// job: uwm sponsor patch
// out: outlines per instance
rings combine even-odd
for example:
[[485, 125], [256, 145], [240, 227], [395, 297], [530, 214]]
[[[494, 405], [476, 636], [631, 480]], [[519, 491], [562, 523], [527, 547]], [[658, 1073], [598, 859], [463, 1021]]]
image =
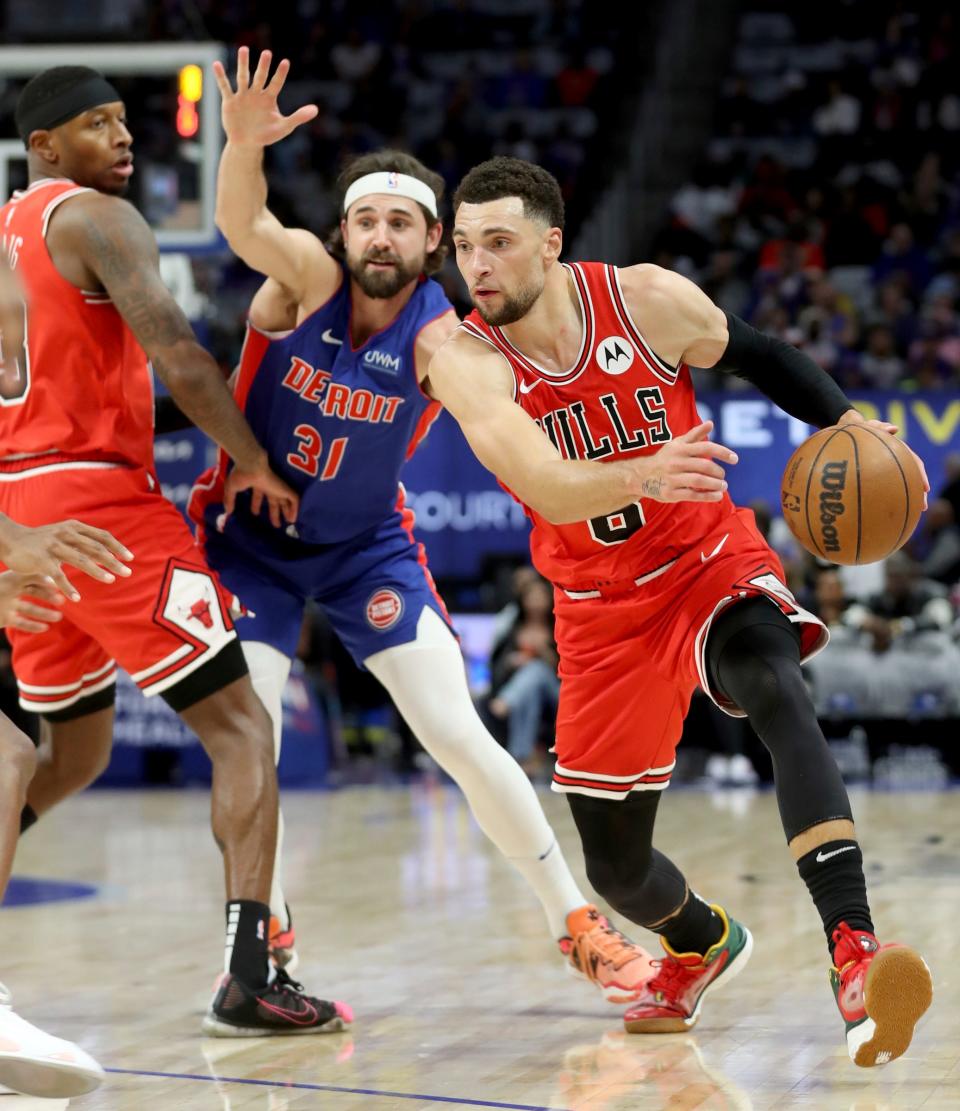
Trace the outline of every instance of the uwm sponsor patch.
[[393, 627], [401, 617], [403, 610], [403, 600], [398, 592], [390, 588], [380, 588], [371, 595], [366, 604], [366, 618], [371, 627], [378, 631], [385, 631]]

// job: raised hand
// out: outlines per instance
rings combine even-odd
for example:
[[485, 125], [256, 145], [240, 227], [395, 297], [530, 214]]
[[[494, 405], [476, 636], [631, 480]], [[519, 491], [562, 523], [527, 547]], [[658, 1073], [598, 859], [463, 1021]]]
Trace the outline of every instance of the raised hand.
[[674, 439], [654, 454], [631, 462], [637, 477], [637, 496], [663, 502], [696, 501], [712, 502], [721, 500], [727, 488], [723, 469], [714, 459], [730, 465], [737, 463], [738, 456], [725, 446], [711, 442], [708, 438], [713, 428], [713, 421], [706, 421]]
[[272, 54], [269, 50], [261, 52], [252, 80], [249, 71], [249, 48], [240, 46], [237, 59], [236, 92], [232, 87], [222, 64], [218, 60], [213, 63], [214, 74], [222, 97], [222, 122], [228, 141], [233, 144], [264, 147], [280, 141], [301, 125], [315, 118], [320, 110], [315, 104], [307, 104], [286, 117], [279, 111], [278, 98], [291, 66], [287, 59], [282, 59], [268, 83]]
[[[863, 423], [877, 431], [896, 436], [898, 429], [897, 425], [884, 421], [865, 418], [857, 409], [850, 409], [840, 417], [837, 423], [838, 428], [853, 423]], [[930, 486], [924, 463], [917, 453], [904, 441], [904, 444], [913, 455], [919, 467], [922, 476], [924, 487], [924, 510], [928, 509], [928, 497]]]

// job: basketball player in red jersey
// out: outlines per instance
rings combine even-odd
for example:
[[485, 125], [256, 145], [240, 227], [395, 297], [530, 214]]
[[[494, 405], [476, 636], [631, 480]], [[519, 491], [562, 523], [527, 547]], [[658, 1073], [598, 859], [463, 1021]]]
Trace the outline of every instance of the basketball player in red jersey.
[[827, 640], [823, 625], [798, 605], [783, 582], [783, 570], [747, 512], [730, 502], [721, 464], [736, 464], [736, 454], [707, 439], [712, 426], [698, 418], [688, 366], [729, 365], [798, 419], [821, 426], [862, 420], [833, 381], [802, 353], [721, 312], [694, 284], [651, 264], [620, 269], [598, 263], [560, 264], [564, 207], [557, 183], [545, 170], [519, 159], [496, 158], [469, 171], [454, 196], [453, 246], [476, 309], [433, 358], [428, 374], [431, 389], [458, 421], [478, 457], [528, 507], [535, 565], [554, 583], [561, 684], [553, 789], [566, 793], [582, 840], [590, 881], [622, 915], [659, 933], [665, 952], [657, 974], [624, 1017], [629, 1032], [686, 1030], [696, 1023], [704, 994], [740, 972], [753, 943], [748, 930], [719, 906], [698, 898], [675, 865], [651, 844], [660, 792], [668, 785], [690, 695], [698, 684], [728, 713], [747, 717], [772, 753], [779, 809], [788, 844], [823, 922], [833, 962], [831, 977], [851, 1056], [861, 1066], [881, 1065], [903, 1053], [932, 996], [931, 976], [920, 955], [902, 945], [880, 945], [875, 936], [847, 792], [815, 718], [799, 665]]
[[28, 792], [27, 822], [99, 771], [70, 763], [74, 752], [98, 751], [105, 764], [111, 743], [116, 666], [124, 667], [147, 695], [160, 694], [200, 737], [213, 763], [212, 829], [223, 852], [228, 903], [225, 981], [203, 1023], [207, 1034], [234, 1036], [340, 1030], [350, 1018], [347, 1007], [308, 997], [283, 972], [268, 983], [267, 928], [277, 817], [277, 792], [270, 721], [253, 691], [232, 622], [233, 600], [206, 566], [182, 517], [160, 493], [153, 471], [152, 385], [148, 359], [181, 410], [232, 456], [239, 474], [236, 489], [252, 491], [253, 502], [267, 501], [273, 523], [295, 519], [296, 496], [271, 470], [213, 360], [199, 344], [159, 276], [156, 241], [144, 220], [122, 197], [133, 171], [132, 142], [121, 97], [101, 75], [82, 66], [49, 69], [26, 84], [16, 107], [17, 126], [28, 152], [29, 186], [0, 209], [1, 244], [26, 294], [24, 346], [7, 353], [0, 397], [0, 509], [22, 524], [40, 526], [68, 514], [117, 534], [137, 553], [132, 575], [108, 587], [95, 582], [50, 632], [32, 638], [13, 628], [10, 639], [22, 706], [43, 714], [52, 736]]

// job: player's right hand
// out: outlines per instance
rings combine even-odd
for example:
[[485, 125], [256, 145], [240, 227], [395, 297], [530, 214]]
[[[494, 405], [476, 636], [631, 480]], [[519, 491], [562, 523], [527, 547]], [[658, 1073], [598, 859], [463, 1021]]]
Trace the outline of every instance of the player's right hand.
[[664, 502], [695, 501], [715, 502], [721, 500], [727, 489], [724, 470], [716, 460], [729, 465], [737, 464], [738, 457], [731, 449], [707, 439], [713, 428], [713, 421], [706, 421], [671, 441], [654, 454], [631, 462], [637, 473], [637, 496]]
[[0, 572], [0, 627], [9, 627], [30, 633], [40, 633], [48, 631], [50, 624], [62, 620], [62, 613], [48, 605], [39, 605], [39, 599], [57, 606], [66, 600], [63, 594], [41, 576], [13, 571]]
[[220, 61], [213, 61], [213, 69], [222, 99], [221, 118], [228, 141], [233, 144], [264, 147], [280, 141], [301, 125], [315, 118], [319, 111], [317, 105], [307, 104], [286, 117], [279, 111], [278, 98], [291, 64], [286, 58], [281, 60], [271, 80], [267, 82], [272, 56], [269, 50], [262, 51], [252, 80], [249, 71], [249, 49], [241, 46], [238, 51], [236, 81], [237, 87], [235, 92]]
[[63, 571], [62, 564], [68, 564], [100, 582], [111, 583], [119, 576], [130, 576], [131, 570], [124, 561], [133, 560], [133, 554], [110, 533], [75, 520], [67, 520], [58, 523], [33, 528], [17, 525], [4, 550], [3, 562], [10, 570], [30, 576], [33, 581], [45, 582], [73, 601], [80, 600], [80, 594]]
[[291, 525], [296, 521], [299, 510], [299, 496], [271, 469], [264, 453], [263, 462], [254, 469], [244, 470], [235, 465], [229, 472], [224, 485], [224, 507], [226, 516], [230, 516], [234, 511], [237, 495], [244, 490], [251, 490], [251, 511], [254, 516], [260, 515], [265, 498], [268, 504], [270, 520], [274, 527], [281, 528], [284, 520]]

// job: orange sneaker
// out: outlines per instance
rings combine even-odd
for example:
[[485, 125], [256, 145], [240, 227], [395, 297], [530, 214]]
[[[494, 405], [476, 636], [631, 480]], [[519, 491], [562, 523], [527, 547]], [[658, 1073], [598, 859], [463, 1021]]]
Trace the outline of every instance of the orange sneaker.
[[288, 926], [286, 930], [282, 930], [279, 919], [272, 914], [269, 923], [269, 955], [275, 966], [279, 969], [284, 969], [288, 974], [292, 974], [298, 966], [299, 958], [295, 947], [296, 943], [295, 933], [289, 911], [287, 906]]
[[653, 973], [653, 956], [612, 926], [595, 906], [588, 904], [573, 911], [567, 916], [566, 923], [569, 934], [559, 941], [560, 950], [568, 960], [568, 967], [572, 974], [582, 977], [594, 983], [609, 1002], [619, 1004], [630, 1003], [639, 997]]
[[830, 971], [830, 979], [838, 1007], [845, 1023], [848, 1052], [855, 1064], [862, 1067], [882, 1065], [902, 1055], [910, 1044], [916, 1023], [932, 1002], [932, 980], [928, 967], [917, 952], [899, 943], [880, 945], [873, 933], [852, 930], [845, 921], [833, 932], [835, 965]]

